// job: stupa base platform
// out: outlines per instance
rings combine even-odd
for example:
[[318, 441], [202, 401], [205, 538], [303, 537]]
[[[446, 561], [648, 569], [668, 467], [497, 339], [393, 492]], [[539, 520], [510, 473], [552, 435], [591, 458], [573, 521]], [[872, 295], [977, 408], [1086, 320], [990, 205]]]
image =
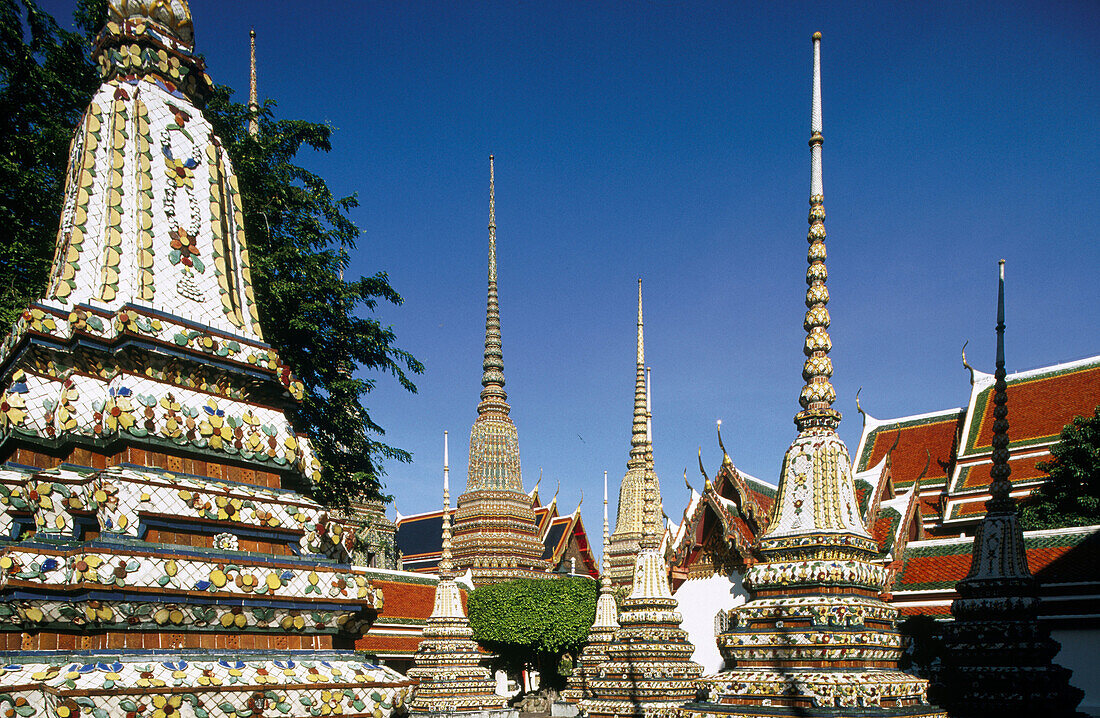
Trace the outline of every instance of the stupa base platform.
[[556, 701], [551, 704], [550, 715], [554, 718], [571, 718], [577, 715], [579, 711], [577, 702], [561, 701]]
[[519, 718], [519, 711], [514, 708], [502, 708], [500, 709], [458, 710], [436, 711], [419, 711], [409, 710], [409, 716], [420, 716], [434, 718]]
[[927, 703], [927, 681], [900, 671], [811, 671], [796, 669], [782, 671], [774, 669], [758, 670], [745, 669], [727, 672], [701, 679], [698, 684], [708, 696], [708, 700], [685, 705], [682, 711], [683, 718], [728, 718], [770, 716], [782, 716], [816, 718], [948, 718], [946, 711]]
[[637, 702], [626, 700], [596, 700], [586, 699], [579, 704], [579, 714], [584, 718], [682, 718], [683, 701], [653, 701]]
[[354, 653], [332, 651], [236, 652], [131, 650], [125, 651], [59, 654], [51, 651], [33, 652], [0, 652], [0, 703], [24, 718], [90, 716], [171, 716], [181, 718], [227, 715], [275, 715], [292, 718], [334, 713], [357, 718], [386, 718], [402, 712], [414, 682], [390, 668], [370, 663]]

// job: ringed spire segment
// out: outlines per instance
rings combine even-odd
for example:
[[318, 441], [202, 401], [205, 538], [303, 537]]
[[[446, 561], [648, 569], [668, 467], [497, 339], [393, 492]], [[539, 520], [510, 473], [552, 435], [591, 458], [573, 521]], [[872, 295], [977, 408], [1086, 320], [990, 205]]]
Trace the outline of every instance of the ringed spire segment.
[[494, 156], [490, 154], [489, 211], [488, 229], [489, 233], [488, 279], [486, 325], [481, 400], [478, 408], [479, 414], [494, 411], [508, 415], [510, 408], [507, 403], [507, 394], [504, 388], [505, 384], [497, 280]]
[[828, 308], [829, 294], [826, 284], [827, 278], [823, 194], [821, 156], [823, 140], [822, 130], [820, 52], [821, 33], [815, 33], [813, 37], [813, 77], [810, 148], [811, 152], [811, 187], [808, 236], [806, 311], [804, 326], [807, 334], [804, 346], [805, 361], [803, 369], [804, 386], [800, 395], [801, 411], [795, 416], [795, 422], [800, 431], [815, 427], [835, 430], [841, 418], [840, 413], [831, 407], [837, 395], [831, 381], [833, 367], [828, 355], [832, 347], [828, 329], [830, 322]]

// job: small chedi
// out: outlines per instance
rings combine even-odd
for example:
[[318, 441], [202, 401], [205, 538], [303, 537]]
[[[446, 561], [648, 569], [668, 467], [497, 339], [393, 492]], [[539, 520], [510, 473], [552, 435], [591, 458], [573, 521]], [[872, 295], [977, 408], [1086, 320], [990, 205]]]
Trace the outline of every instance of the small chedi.
[[986, 512], [975, 533], [970, 571], [956, 586], [959, 596], [950, 607], [955, 620], [945, 630], [945, 653], [940, 673], [944, 689], [942, 701], [953, 717], [964, 718], [995, 715], [1010, 718], [1029, 716], [1073, 716], [1084, 692], [1068, 684], [1070, 671], [1051, 662], [1060, 648], [1047, 627], [1038, 622], [1038, 585], [1029, 568], [1015, 501], [1010, 495], [1009, 436], [1008, 405], [1004, 345], [1004, 264], [1001, 260], [998, 292], [997, 349], [995, 376], [991, 498], [986, 503]]
[[513, 579], [545, 577], [545, 563], [542, 559], [543, 548], [530, 498], [523, 488], [517, 430], [511, 418], [505, 385], [497, 280], [494, 166], [490, 155], [489, 248], [486, 324], [482, 385], [477, 417], [471, 430], [466, 491], [458, 497], [454, 528], [454, 564], [460, 572], [470, 569], [476, 585]]
[[444, 446], [444, 473], [442, 535], [442, 554], [438, 568], [439, 576], [432, 613], [423, 632], [423, 638], [414, 657], [415, 665], [407, 674], [419, 682], [408, 708], [413, 715], [467, 714], [492, 715], [504, 717], [517, 715], [516, 711], [505, 708], [507, 699], [494, 693], [495, 686], [488, 669], [480, 665], [481, 656], [466, 614], [458, 586], [455, 580], [451, 552], [451, 540], [448, 451], [445, 431]]
[[729, 670], [703, 680], [707, 700], [685, 707], [684, 716], [947, 716], [927, 702], [927, 682], [897, 670], [903, 644], [896, 627], [897, 611], [882, 601], [879, 595], [887, 578], [885, 569], [874, 562], [879, 552], [860, 515], [847, 449], [836, 432], [841, 416], [832, 406], [835, 396], [831, 375], [827, 278], [821, 159], [820, 33], [813, 37], [814, 58], [811, 148], [812, 163], [805, 328], [807, 332], [800, 411], [794, 419], [800, 433], [785, 455], [770, 521], [754, 548], [762, 560], [747, 569], [743, 580], [751, 599], [729, 612], [730, 628], [719, 636], [719, 648]]
[[[578, 702], [580, 715], [604, 718], [674, 716], [681, 705], [696, 697], [695, 681], [701, 676], [702, 668], [689, 659], [695, 649], [680, 626], [682, 619], [669, 586], [667, 569], [661, 549], [660, 513], [653, 510], [658, 500], [656, 476], [650, 471], [645, 473], [642, 533], [630, 593], [622, 602], [622, 609], [611, 641], [606, 647], [607, 660], [585, 675], [585, 697]], [[639, 281], [637, 352], [634, 410], [630, 461], [643, 460], [651, 451], [648, 440], [641, 289]]]
[[19, 716], [315, 715], [330, 712], [379, 718], [402, 706], [412, 682], [346, 649], [384, 606], [369, 572], [350, 565], [350, 533], [322, 507], [298, 492], [320, 469], [307, 439], [295, 433], [285, 414], [303, 388], [263, 338], [251, 281], [240, 193], [229, 156], [200, 110], [212, 83], [193, 47], [191, 15], [185, 0], [116, 0], [94, 50], [103, 78], [74, 135], [52, 275], [45, 297], [28, 308], [0, 346], [0, 460], [0, 536], [0, 640], [5, 668], [0, 673], [0, 706]]
[[617, 609], [610, 578], [610, 564], [607, 551], [609, 527], [608, 523], [607, 472], [604, 472], [603, 562], [600, 580], [601, 586], [593, 624], [588, 634], [587, 643], [579, 655], [573, 673], [568, 680], [566, 689], [562, 694], [563, 702], [574, 704], [582, 698], [590, 694], [589, 683], [593, 676], [598, 675], [599, 666], [608, 659], [607, 648], [614, 636], [614, 631], [618, 628]]

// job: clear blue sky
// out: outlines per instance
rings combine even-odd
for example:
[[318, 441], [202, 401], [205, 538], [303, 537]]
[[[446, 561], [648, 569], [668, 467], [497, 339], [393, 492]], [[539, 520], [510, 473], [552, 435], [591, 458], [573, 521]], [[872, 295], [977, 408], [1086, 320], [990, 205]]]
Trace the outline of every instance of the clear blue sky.
[[[500, 286], [506, 375], [528, 489], [543, 468], [546, 498], [559, 479], [565, 511], [585, 495], [583, 513], [589, 534], [599, 541], [601, 472], [611, 474], [611, 514], [627, 457], [632, 403], [636, 277], [645, 280], [647, 362], [653, 367], [655, 458], [670, 516], [678, 521], [686, 498], [682, 470], [698, 488], [695, 452], [701, 444], [709, 472], [719, 465], [713, 422], [723, 418], [725, 443], [739, 469], [773, 482], [794, 432], [802, 358], [812, 31], [823, 31], [824, 184], [838, 408], [846, 415], [840, 432], [854, 453], [861, 428], [854, 393], [873, 416], [888, 418], [962, 405], [970, 392], [958, 351], [967, 339], [972, 364], [992, 372], [997, 258], [1007, 258], [1008, 360], [1010, 372], [1100, 354], [1096, 203], [1100, 184], [1100, 4], [1093, 2], [971, 3], [804, 3], [224, 2], [193, 0], [195, 35], [213, 78], [247, 96], [248, 28], [257, 29], [261, 97], [277, 99], [279, 116], [330, 122], [337, 130], [331, 155], [303, 157], [339, 193], [358, 192], [361, 205], [352, 215], [364, 232], [352, 264], [362, 274], [385, 270], [407, 303], [381, 309], [381, 318], [428, 368], [411, 396], [383, 376], [367, 403], [390, 443], [414, 452], [412, 465], [389, 464], [386, 485], [406, 515], [437, 506], [444, 428], [451, 432], [452, 485], [464, 486], [467, 438], [478, 398], [484, 321], [488, 154], [496, 154]], [[50, 0], [45, 7], [67, 19], [71, 1]]]

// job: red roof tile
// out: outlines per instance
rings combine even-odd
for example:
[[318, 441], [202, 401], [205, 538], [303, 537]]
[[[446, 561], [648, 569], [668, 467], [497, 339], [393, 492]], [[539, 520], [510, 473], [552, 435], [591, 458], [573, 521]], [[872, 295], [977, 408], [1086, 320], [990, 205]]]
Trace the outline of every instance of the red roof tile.
[[876, 465], [883, 459], [897, 440], [897, 447], [892, 453], [891, 475], [895, 484], [907, 485], [916, 479], [924, 469], [930, 451], [931, 458], [925, 480], [946, 479], [946, 471], [944, 467], [949, 465], [952, 459], [952, 451], [958, 424], [958, 413], [942, 418], [936, 418], [895, 429], [891, 424], [876, 428], [869, 452], [865, 447], [864, 454], [867, 458], [860, 457], [860, 471]]
[[[953, 491], [959, 491], [984, 487], [992, 483], [991, 473], [992, 462], [959, 467], [959, 476], [953, 487]], [[1045, 478], [1046, 474], [1035, 467], [1038, 462], [1051, 460], [1048, 452], [1041, 455], [1022, 458], [1010, 458], [1009, 464], [1011, 469], [1010, 481], [1014, 483]]]
[[[1075, 416], [1092, 415], [1096, 407], [1100, 405], [1100, 366], [1092, 365], [1073, 371], [1031, 379], [1011, 382], [1008, 389], [1010, 436], [1013, 445], [1044, 440], [1053, 441]], [[986, 389], [976, 400], [974, 423], [978, 431], [972, 428], [967, 443], [967, 452], [988, 451], [991, 447], [993, 414], [992, 409], [992, 389]]]

